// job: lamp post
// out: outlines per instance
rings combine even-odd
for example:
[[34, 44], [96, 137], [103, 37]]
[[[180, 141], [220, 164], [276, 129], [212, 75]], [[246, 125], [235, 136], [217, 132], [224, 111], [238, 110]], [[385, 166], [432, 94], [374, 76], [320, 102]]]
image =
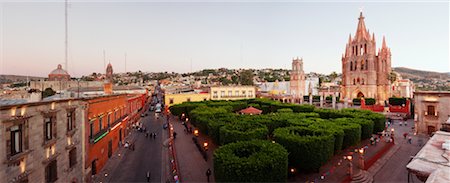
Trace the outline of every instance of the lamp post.
[[348, 160], [348, 172], [347, 172], [350, 177], [350, 179], [353, 175], [353, 171], [352, 156], [350, 155], [346, 156], [343, 157]]
[[359, 165], [361, 170], [364, 170], [365, 166], [364, 157], [364, 148], [360, 148], [359, 151], [359, 156], [360, 154], [359, 159]]

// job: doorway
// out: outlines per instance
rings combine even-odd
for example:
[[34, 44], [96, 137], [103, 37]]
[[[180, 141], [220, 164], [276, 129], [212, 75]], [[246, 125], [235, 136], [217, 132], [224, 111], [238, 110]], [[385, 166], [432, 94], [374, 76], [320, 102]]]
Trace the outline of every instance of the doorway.
[[434, 131], [435, 133], [436, 129], [435, 126], [428, 126], [428, 135], [431, 135]]
[[112, 155], [112, 141], [111, 139], [108, 143], [108, 157], [109, 159]]
[[96, 160], [93, 160], [91, 164], [92, 172], [91, 170], [92, 175], [95, 175], [96, 173]]

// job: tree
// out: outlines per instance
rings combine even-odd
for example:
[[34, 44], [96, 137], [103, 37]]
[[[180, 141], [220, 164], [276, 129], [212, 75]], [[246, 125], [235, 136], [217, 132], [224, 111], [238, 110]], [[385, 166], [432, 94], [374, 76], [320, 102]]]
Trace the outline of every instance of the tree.
[[240, 83], [243, 85], [251, 85], [255, 84], [253, 82], [253, 72], [250, 70], [244, 70], [240, 75]]
[[47, 97], [52, 96], [57, 93], [51, 88], [46, 88], [42, 93], [42, 98], [46, 98]]
[[334, 70], [329, 76], [332, 82], [333, 81], [338, 77], [338, 75]]

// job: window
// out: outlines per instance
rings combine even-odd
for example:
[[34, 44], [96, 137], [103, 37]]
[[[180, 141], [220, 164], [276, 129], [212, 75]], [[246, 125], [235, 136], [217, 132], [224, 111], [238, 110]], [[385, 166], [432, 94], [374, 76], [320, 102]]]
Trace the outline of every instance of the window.
[[99, 117], [99, 131], [101, 131], [103, 127], [102, 124], [102, 117]]
[[217, 98], [218, 97], [218, 93], [219, 92], [215, 91], [213, 93], [213, 98]]
[[[174, 103], [174, 99], [172, 98], [169, 99], [169, 104], [173, 104]], [[216, 94], [217, 94], [217, 93], [216, 92]]]
[[427, 107], [427, 115], [436, 115], [435, 110], [435, 106], [430, 105], [428, 106]]
[[90, 138], [93, 138], [94, 130], [94, 124], [92, 120], [90, 123], [90, 133], [89, 131], [90, 135]]
[[364, 64], [364, 60], [362, 60], [361, 63], [361, 70], [364, 70], [365, 67], [364, 66], [365, 62]]
[[70, 111], [68, 112], [67, 113], [67, 131], [72, 131], [75, 127], [75, 116], [74, 111]]
[[356, 72], [357, 68], [357, 62], [355, 60], [354, 65], [354, 69]]
[[246, 96], [246, 91], [242, 91], [242, 95], [245, 96]]
[[118, 118], [117, 113], [117, 109], [114, 113], [114, 116], [113, 121], [117, 120]]
[[187, 102], [191, 102], [191, 98], [187, 98]]
[[107, 128], [110, 128], [111, 114], [107, 114]]
[[45, 174], [46, 182], [49, 183], [55, 182], [57, 179], [57, 162], [58, 161], [54, 160], [52, 161], [46, 166], [45, 170]]
[[11, 155], [14, 155], [22, 152], [22, 125], [17, 125], [10, 128], [11, 136], [10, 146], [11, 148]]
[[353, 69], [353, 62], [350, 62], [350, 71], [354, 70]]
[[239, 96], [239, 91], [237, 89], [235, 92], [235, 96]]
[[45, 140], [48, 141], [46, 140], [51, 140], [52, 138], [52, 119], [51, 117], [48, 117], [44, 118], [44, 126], [45, 130], [44, 132]]
[[231, 97], [232, 95], [232, 91], [228, 91], [228, 96]]
[[224, 97], [225, 95], [225, 91], [221, 91], [221, 97]]
[[203, 101], [206, 101], [207, 99], [208, 98], [203, 98]]
[[77, 163], [76, 158], [76, 148], [74, 148], [70, 150], [69, 153], [69, 167], [71, 168]]
[[368, 60], [366, 60], [365, 65], [365, 70], [368, 70]]
[[248, 92], [248, 96], [251, 97], [253, 96], [253, 93], [250, 89]]

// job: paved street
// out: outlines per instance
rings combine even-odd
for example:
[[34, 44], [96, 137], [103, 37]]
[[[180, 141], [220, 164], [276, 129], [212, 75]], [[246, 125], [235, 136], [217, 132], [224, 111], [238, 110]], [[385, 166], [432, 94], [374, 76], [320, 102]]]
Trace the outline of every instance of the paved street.
[[[122, 148], [119, 150], [126, 151], [122, 157], [111, 161], [119, 161], [117, 162], [108, 162], [111, 166], [106, 166], [105, 172], [108, 171], [109, 176], [106, 182], [146, 182], [146, 175], [148, 170], [151, 175], [151, 182], [165, 182], [165, 176], [162, 176], [166, 167], [166, 163], [162, 164], [162, 162], [168, 154], [162, 153], [163, 149], [162, 143], [163, 139], [167, 137], [167, 135], [162, 127], [163, 122], [161, 118], [157, 121], [154, 114], [152, 111], [150, 114], [142, 119], [143, 124], [149, 132], [155, 132], [157, 135], [156, 139], [146, 138], [144, 132], [133, 131], [135, 138], [130, 142], [135, 144], [135, 149], [134, 151]], [[114, 155], [117, 157], [119, 152]]]
[[[414, 124], [411, 118], [408, 122], [408, 126], [399, 126], [399, 121], [395, 119], [394, 125], [390, 126], [395, 129], [395, 140], [397, 145], [400, 145], [400, 147], [392, 156], [381, 168], [374, 176], [374, 182], [408, 182], [408, 172], [406, 166], [410, 160], [410, 156], [415, 156], [419, 150], [424, 146], [418, 146], [418, 138], [424, 139], [422, 145], [426, 143], [429, 138], [425, 137], [414, 136], [413, 132], [411, 128]], [[403, 133], [408, 132], [412, 137], [412, 144], [407, 143], [407, 139], [404, 140]], [[414, 182], [422, 182], [414, 176], [412, 176]]]

